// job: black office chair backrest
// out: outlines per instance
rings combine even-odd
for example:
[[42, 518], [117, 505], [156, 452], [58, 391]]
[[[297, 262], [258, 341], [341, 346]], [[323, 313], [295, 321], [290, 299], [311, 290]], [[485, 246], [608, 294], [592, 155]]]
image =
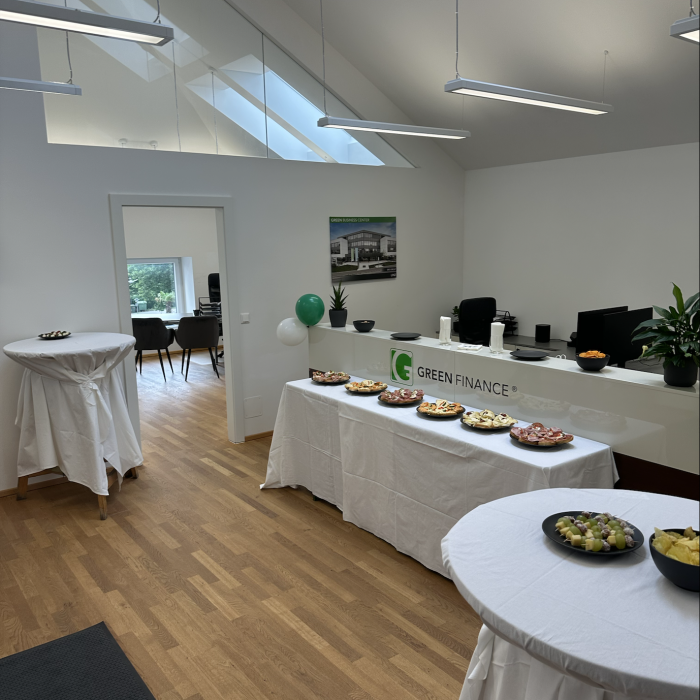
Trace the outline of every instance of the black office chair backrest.
[[183, 349], [189, 349], [212, 348], [218, 347], [219, 337], [219, 320], [213, 316], [200, 316], [196, 317], [184, 317], [180, 320], [178, 328], [176, 332], [176, 339], [179, 346]]
[[160, 350], [168, 348], [173, 341], [173, 332], [167, 328], [161, 318], [132, 318], [132, 326], [133, 334], [136, 339], [135, 350]]
[[221, 301], [220, 276], [219, 273], [212, 273], [208, 275], [208, 280], [209, 294], [210, 302], [215, 303], [220, 303]]
[[497, 314], [497, 306], [495, 298], [489, 297], [483, 297], [463, 300], [460, 305], [459, 314], [459, 329], [460, 341], [464, 343], [481, 344], [486, 345], [490, 342], [491, 324]]

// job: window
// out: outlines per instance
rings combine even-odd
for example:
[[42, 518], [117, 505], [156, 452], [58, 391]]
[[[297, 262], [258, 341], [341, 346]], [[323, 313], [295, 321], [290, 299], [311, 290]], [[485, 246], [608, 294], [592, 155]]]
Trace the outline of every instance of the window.
[[137, 315], [157, 315], [184, 312], [183, 306], [184, 296], [182, 292], [182, 275], [181, 260], [177, 258], [156, 258], [154, 259], [129, 259], [127, 263], [132, 316]]
[[[84, 34], [70, 34], [70, 49], [75, 82], [81, 86], [83, 95], [73, 99], [47, 94], [44, 98], [48, 142], [53, 143], [173, 151], [376, 166], [414, 167], [378, 134], [319, 128], [316, 121], [324, 115], [324, 102], [332, 116], [351, 118], [358, 116], [330, 92], [325, 93], [322, 84], [224, 0], [164, 0], [162, 21], [174, 28], [175, 40], [161, 47]], [[38, 34], [42, 80], [66, 81], [66, 41], [64, 33], [39, 27]], [[67, 0], [68, 7], [153, 21], [155, 2], [142, 0]], [[42, 0], [63, 6], [65, 0]]]

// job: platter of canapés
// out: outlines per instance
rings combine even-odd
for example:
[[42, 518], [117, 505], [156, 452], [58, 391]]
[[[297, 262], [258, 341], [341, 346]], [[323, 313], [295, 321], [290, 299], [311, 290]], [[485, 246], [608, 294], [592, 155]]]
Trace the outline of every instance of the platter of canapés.
[[528, 426], [520, 428], [516, 427], [512, 427], [510, 433], [510, 437], [522, 444], [535, 447], [549, 448], [568, 443], [574, 440], [574, 435], [565, 433], [562, 429], [554, 427], [550, 428], [546, 428], [542, 423], [534, 423]]
[[70, 336], [72, 332], [60, 330], [41, 334], [37, 337], [44, 340], [57, 340], [66, 338]]
[[465, 412], [465, 408], [461, 404], [439, 399], [434, 403], [428, 402], [423, 402], [417, 407], [417, 411], [422, 415], [434, 418], [445, 419], [458, 417]]
[[346, 390], [351, 393], [362, 394], [376, 394], [387, 389], [388, 385], [386, 383], [378, 382], [371, 380], [366, 380], [358, 382], [353, 382], [345, 384]]
[[423, 402], [424, 394], [423, 390], [399, 389], [394, 391], [384, 390], [378, 397], [379, 401], [388, 405], [397, 406], [409, 406]]
[[469, 427], [482, 430], [499, 430], [510, 427], [519, 422], [505, 413], [496, 414], [492, 411], [486, 409], [481, 411], [471, 411], [464, 414], [462, 422]]
[[330, 371], [326, 372], [316, 371], [312, 375], [312, 381], [318, 384], [335, 385], [344, 384], [350, 381], [351, 378], [349, 374], [342, 372]]
[[609, 513], [595, 513], [586, 510], [575, 516], [571, 510], [549, 516], [542, 522], [543, 532], [550, 540], [563, 547], [595, 556], [609, 556], [630, 553], [640, 548], [644, 541], [644, 534], [630, 523]]

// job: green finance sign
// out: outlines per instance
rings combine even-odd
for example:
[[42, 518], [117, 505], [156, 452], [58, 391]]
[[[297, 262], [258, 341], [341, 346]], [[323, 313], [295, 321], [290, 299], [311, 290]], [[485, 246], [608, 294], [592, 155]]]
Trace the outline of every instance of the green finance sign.
[[413, 386], [414, 381], [413, 370], [413, 353], [410, 351], [391, 348], [390, 374], [392, 382]]

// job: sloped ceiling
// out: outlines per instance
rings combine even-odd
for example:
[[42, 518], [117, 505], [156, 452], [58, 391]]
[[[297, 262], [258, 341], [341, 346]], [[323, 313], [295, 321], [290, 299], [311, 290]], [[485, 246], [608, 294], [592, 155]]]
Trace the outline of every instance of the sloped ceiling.
[[[460, 0], [460, 75], [473, 79], [591, 100], [602, 99], [604, 51], [609, 50], [605, 99], [616, 108], [612, 115], [592, 116], [443, 93], [444, 83], [455, 77], [455, 0], [323, 0], [327, 41], [418, 124], [471, 130], [471, 140], [439, 143], [466, 170], [698, 141], [699, 103], [698, 46], [668, 37], [671, 23], [689, 14], [689, 0], [528, 0], [522, 1]], [[319, 0], [285, 0], [307, 23], [320, 29]]]

